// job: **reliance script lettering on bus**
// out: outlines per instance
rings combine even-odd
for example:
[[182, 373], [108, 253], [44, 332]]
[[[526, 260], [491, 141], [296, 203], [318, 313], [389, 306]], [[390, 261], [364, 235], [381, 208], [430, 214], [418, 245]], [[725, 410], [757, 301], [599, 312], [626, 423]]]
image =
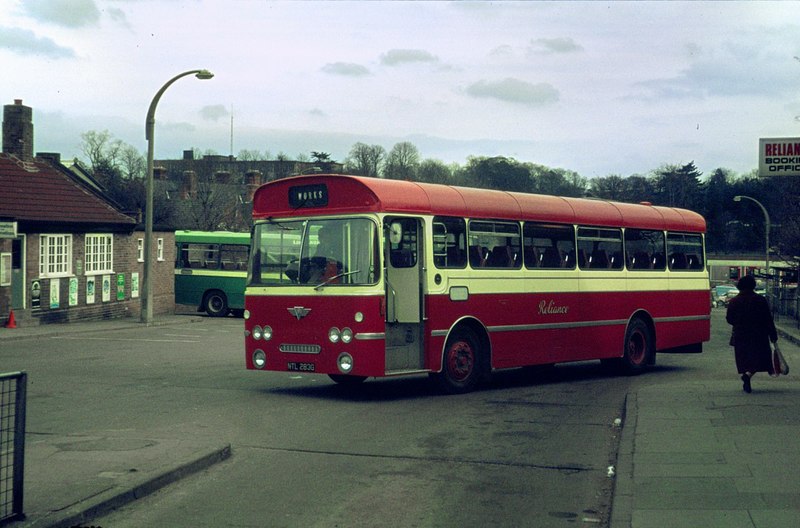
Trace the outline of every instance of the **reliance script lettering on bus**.
[[538, 311], [539, 315], [567, 314], [570, 306], [564, 306], [558, 305], [552, 300], [549, 301], [543, 300], [539, 302]]

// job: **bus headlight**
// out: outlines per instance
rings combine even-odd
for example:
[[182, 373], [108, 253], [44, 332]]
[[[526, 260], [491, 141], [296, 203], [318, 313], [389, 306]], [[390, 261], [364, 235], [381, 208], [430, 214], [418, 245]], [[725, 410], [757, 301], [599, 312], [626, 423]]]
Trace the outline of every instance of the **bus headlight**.
[[263, 350], [258, 349], [253, 352], [252, 358], [252, 362], [254, 366], [258, 369], [263, 369], [266, 364], [266, 356]]
[[337, 343], [340, 339], [341, 335], [339, 329], [335, 327], [333, 327], [329, 330], [328, 335], [328, 337], [331, 343]]
[[347, 374], [351, 372], [353, 368], [353, 359], [351, 355], [345, 352], [340, 354], [337, 359], [337, 365], [339, 369], [343, 374]]
[[263, 328], [262, 335], [263, 340], [267, 341], [271, 339], [273, 335], [273, 331], [271, 327], [267, 325], [266, 324]]
[[261, 339], [263, 335], [263, 331], [261, 327], [257, 325], [255, 325], [252, 329], [252, 335], [253, 339], [257, 340]]
[[349, 328], [344, 328], [341, 332], [341, 341], [346, 344], [351, 342], [353, 338], [353, 331]]
[[248, 320], [250, 317], [250, 311], [246, 309], [245, 311], [244, 309], [243, 316], [244, 320]]

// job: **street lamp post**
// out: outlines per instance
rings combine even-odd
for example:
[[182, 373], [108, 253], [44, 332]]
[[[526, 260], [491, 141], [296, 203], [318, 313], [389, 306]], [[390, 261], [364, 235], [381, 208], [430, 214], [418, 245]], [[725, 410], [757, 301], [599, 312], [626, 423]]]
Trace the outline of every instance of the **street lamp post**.
[[739, 202], [743, 199], [750, 200], [759, 206], [763, 213], [765, 220], [765, 264], [767, 280], [766, 285], [767, 294], [769, 294], [770, 261], [770, 236], [771, 226], [769, 214], [763, 204], [757, 200], [751, 197], [742, 195], [734, 196], [733, 201]]
[[145, 233], [143, 251], [144, 262], [141, 295], [141, 311], [140, 320], [148, 325], [152, 323], [153, 317], [151, 264], [153, 221], [154, 169], [153, 165], [154, 153], [154, 136], [155, 114], [156, 107], [162, 95], [174, 82], [183, 77], [194, 74], [198, 79], [205, 80], [210, 79], [215, 75], [204, 69], [186, 71], [177, 75], [164, 84], [156, 94], [149, 107], [146, 119], [146, 139], [148, 143], [147, 158], [145, 224]]

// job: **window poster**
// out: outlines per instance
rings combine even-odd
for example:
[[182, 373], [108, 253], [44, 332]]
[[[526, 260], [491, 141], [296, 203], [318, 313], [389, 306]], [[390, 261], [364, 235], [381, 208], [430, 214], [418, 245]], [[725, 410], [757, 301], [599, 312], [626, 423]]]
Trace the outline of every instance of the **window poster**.
[[111, 299], [111, 275], [102, 275], [102, 302], [109, 302]]
[[71, 277], [69, 280], [68, 305], [71, 306], [77, 306], [78, 302], [78, 277]]
[[116, 298], [119, 302], [125, 300], [125, 275], [121, 273], [117, 275], [116, 286], [117, 284]]
[[95, 304], [95, 295], [96, 289], [95, 278], [94, 276], [90, 276], [86, 278], [86, 304]]
[[60, 300], [60, 279], [56, 278], [50, 280], [50, 308], [55, 309], [59, 308]]

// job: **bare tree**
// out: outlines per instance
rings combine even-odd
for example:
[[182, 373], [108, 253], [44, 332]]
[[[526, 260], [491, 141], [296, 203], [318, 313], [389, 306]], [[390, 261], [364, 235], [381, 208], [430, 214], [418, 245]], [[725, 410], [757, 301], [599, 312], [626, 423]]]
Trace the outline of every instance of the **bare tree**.
[[377, 177], [380, 175], [380, 170], [386, 155], [385, 149], [379, 145], [368, 145], [359, 142], [353, 146], [345, 162], [347, 172], [358, 175]]
[[120, 140], [114, 138], [107, 129], [101, 132], [89, 131], [81, 134], [82, 141], [81, 150], [88, 160], [90, 165], [93, 169], [100, 166], [105, 162], [112, 166], [116, 166], [123, 144]]
[[386, 178], [402, 180], [415, 180], [419, 166], [420, 160], [418, 149], [411, 142], [400, 142], [393, 146], [386, 159], [384, 174]]
[[120, 151], [119, 162], [120, 168], [124, 178], [131, 179], [144, 178], [146, 175], [146, 158], [133, 147], [129, 145], [124, 145]]

